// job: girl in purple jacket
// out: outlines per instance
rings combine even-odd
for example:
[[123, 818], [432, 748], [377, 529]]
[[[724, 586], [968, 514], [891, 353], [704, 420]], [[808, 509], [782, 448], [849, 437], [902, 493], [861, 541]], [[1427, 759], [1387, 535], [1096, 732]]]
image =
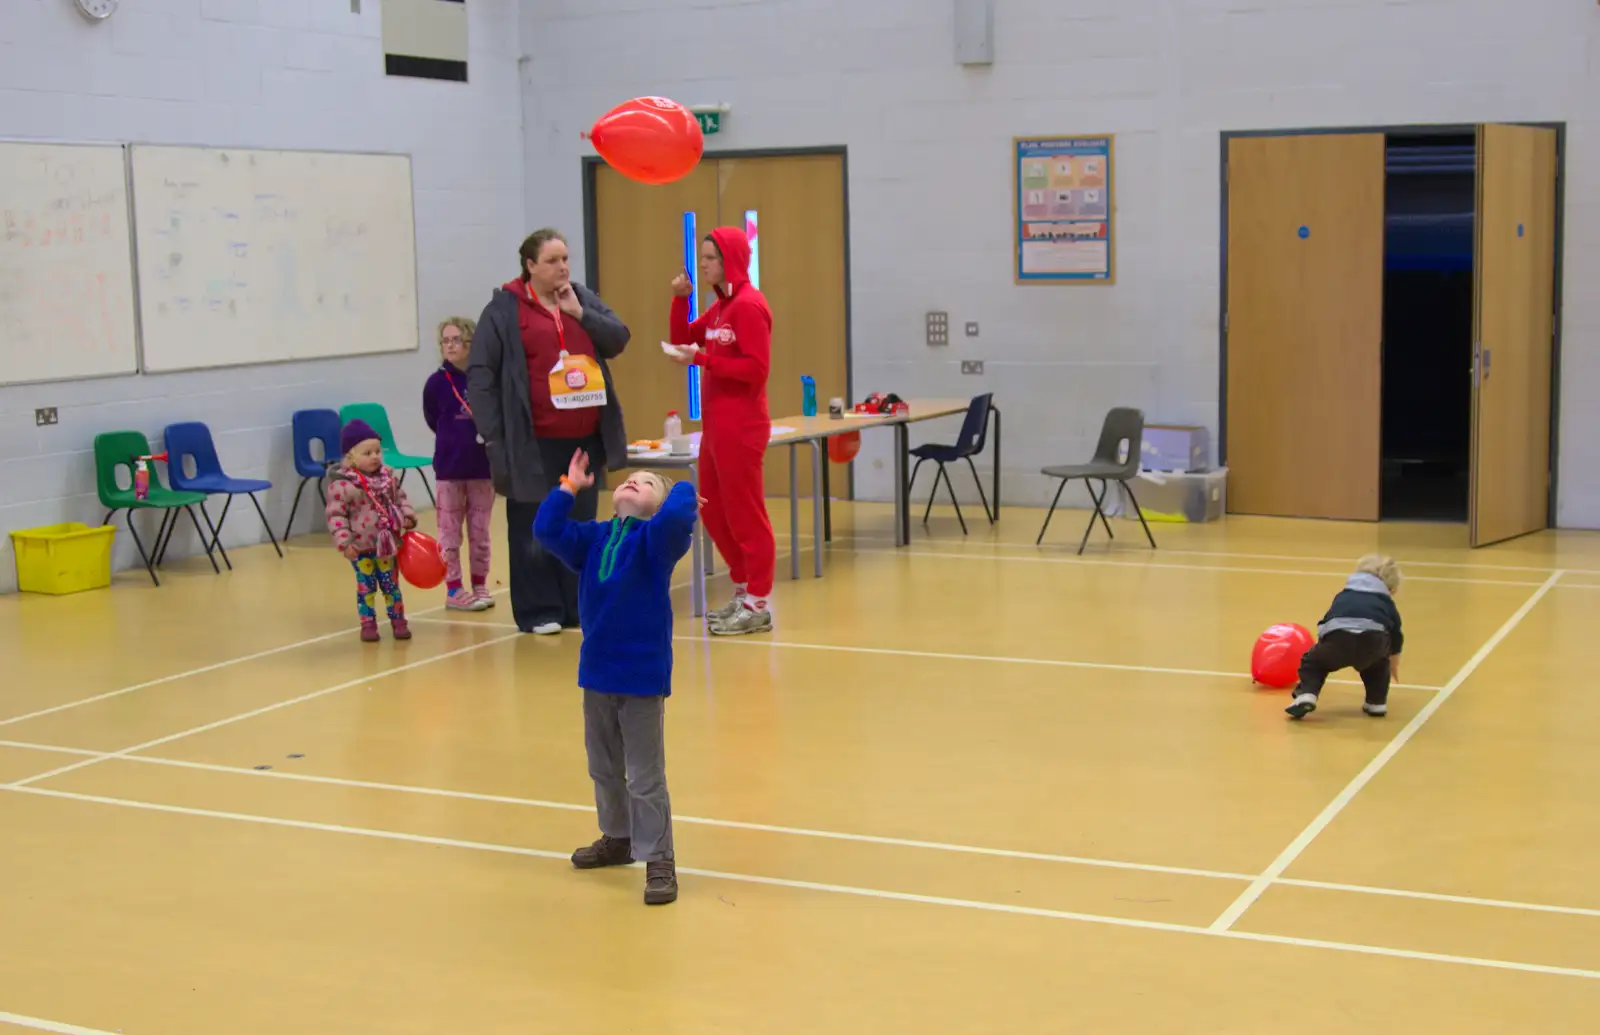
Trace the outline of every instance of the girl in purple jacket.
[[[481, 611], [495, 604], [485, 587], [490, 565], [490, 522], [495, 496], [487, 454], [467, 403], [466, 371], [475, 322], [464, 317], [450, 317], [440, 324], [437, 335], [444, 363], [425, 383], [422, 402], [425, 421], [436, 437], [433, 464], [437, 480], [437, 513], [440, 549], [445, 561], [448, 592], [446, 607], [453, 610]], [[465, 524], [469, 545], [470, 587], [463, 585], [460, 552]]]

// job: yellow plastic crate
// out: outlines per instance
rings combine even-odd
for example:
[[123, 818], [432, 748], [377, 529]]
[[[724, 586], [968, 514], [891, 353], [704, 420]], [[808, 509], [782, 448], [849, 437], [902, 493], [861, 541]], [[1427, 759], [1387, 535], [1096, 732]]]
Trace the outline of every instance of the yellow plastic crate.
[[111, 582], [111, 556], [115, 530], [113, 526], [92, 527], [78, 522], [68, 523], [10, 532], [15, 555], [19, 591], [59, 595], [109, 586]]

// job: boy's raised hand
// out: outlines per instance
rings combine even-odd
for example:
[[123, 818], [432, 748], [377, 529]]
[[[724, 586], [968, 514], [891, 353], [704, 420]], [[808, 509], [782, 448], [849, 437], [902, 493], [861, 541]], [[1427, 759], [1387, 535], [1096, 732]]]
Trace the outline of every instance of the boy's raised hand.
[[582, 490], [591, 487], [595, 480], [594, 476], [589, 470], [589, 459], [586, 452], [579, 449], [573, 456], [567, 474], [567, 478], [574, 490]]

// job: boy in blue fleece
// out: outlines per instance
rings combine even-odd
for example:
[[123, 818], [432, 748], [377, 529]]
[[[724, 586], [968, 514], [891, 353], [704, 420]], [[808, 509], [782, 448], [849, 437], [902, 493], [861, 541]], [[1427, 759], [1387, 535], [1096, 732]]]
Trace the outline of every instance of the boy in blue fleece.
[[594, 782], [601, 839], [573, 853], [572, 863], [581, 870], [646, 862], [645, 903], [655, 905], [674, 902], [678, 894], [664, 753], [664, 704], [671, 692], [672, 644], [671, 577], [675, 564], [690, 550], [698, 503], [693, 485], [682, 481], [668, 489], [668, 480], [649, 471], [635, 472], [613, 494], [614, 517], [608, 522], [575, 522], [569, 519], [576, 495], [594, 483], [586, 453], [577, 451], [559, 489], [550, 493], [537, 511], [533, 532], [541, 545], [579, 576], [579, 618], [583, 635], [577, 681], [584, 692], [585, 735], [589, 772]]

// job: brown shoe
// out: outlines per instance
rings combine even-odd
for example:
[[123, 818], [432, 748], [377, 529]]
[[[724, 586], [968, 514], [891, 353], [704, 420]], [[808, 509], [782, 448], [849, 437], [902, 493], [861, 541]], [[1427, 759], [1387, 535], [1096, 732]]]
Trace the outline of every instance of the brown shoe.
[[579, 869], [593, 869], [616, 866], [630, 865], [633, 861], [631, 854], [631, 841], [602, 835], [597, 841], [574, 852], [571, 858], [573, 865]]
[[644, 902], [648, 905], [659, 905], [673, 903], [678, 898], [678, 885], [674, 861], [669, 860], [653, 861], [647, 863]]

